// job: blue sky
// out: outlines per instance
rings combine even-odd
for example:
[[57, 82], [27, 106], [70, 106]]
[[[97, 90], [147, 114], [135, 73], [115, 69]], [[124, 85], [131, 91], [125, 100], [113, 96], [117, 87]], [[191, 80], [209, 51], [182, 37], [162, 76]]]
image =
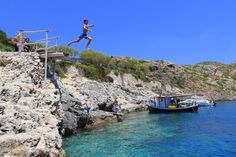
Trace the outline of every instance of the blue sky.
[[[50, 36], [56, 35], [60, 37], [59, 43], [64, 45], [72, 39], [76, 39], [81, 33], [83, 19], [87, 19], [96, 26], [89, 35], [93, 37], [91, 45], [91, 49], [105, 53], [108, 55], [131, 56], [142, 59], [163, 60], [169, 60], [178, 64], [191, 64], [203, 61], [218, 61], [228, 63], [236, 61], [236, 0], [102, 0], [98, 1], [92, 0], [88, 1], [74, 0], [27, 0], [21, 1], [15, 0], [5, 0], [1, 2], [0, 29], [6, 31], [10, 37], [14, 36], [16, 31], [20, 29], [29, 30], [46, 29], [50, 29]], [[80, 43], [71, 46], [80, 51], [84, 49], [86, 42], [85, 40]], [[33, 41], [40, 37], [29, 36]]]

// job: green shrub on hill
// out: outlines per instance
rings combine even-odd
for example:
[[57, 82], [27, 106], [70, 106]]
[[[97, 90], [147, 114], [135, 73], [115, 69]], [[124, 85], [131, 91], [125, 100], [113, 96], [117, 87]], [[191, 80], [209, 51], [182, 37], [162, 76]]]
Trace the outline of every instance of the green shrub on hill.
[[176, 77], [175, 81], [174, 81], [177, 87], [184, 89], [187, 85], [187, 81], [185, 77]]
[[136, 79], [140, 79], [144, 81], [148, 81], [147, 80], [146, 74], [150, 71], [148, 66], [141, 62], [137, 60], [128, 58], [127, 59], [117, 60], [118, 61], [113, 61], [111, 68], [116, 71], [116, 73], [120, 74], [129, 73], [133, 75]]
[[80, 64], [76, 65], [76, 67], [83, 70], [86, 77], [93, 80], [98, 80], [99, 79], [98, 72], [97, 68], [93, 66], [89, 65]]
[[80, 57], [79, 60], [82, 65], [78, 65], [84, 70], [86, 77], [97, 80], [103, 81], [106, 75], [110, 73], [111, 69], [108, 68], [108, 65], [111, 58], [101, 53], [97, 52], [95, 52], [90, 50], [88, 51], [84, 51], [79, 54]]
[[0, 51], [4, 51], [8, 52], [9, 51], [13, 51], [14, 49], [14, 48], [8, 45], [8, 40], [9, 40], [6, 33], [4, 31], [0, 30]]
[[107, 56], [102, 53], [89, 50], [90, 51], [84, 51], [79, 54], [79, 60], [81, 64], [77, 65], [77, 68], [79, 68], [83, 70], [85, 74], [85, 76], [91, 79], [93, 79], [101, 81], [111, 82], [112, 80], [107, 78], [106, 76], [113, 70], [116, 76], [121, 75], [125, 73], [129, 73], [133, 75], [136, 79], [141, 79], [147, 82], [146, 73], [149, 72], [149, 67], [144, 63], [134, 59], [128, 58], [121, 59], [113, 58]]
[[0, 51], [9, 52], [14, 51], [14, 48], [10, 46], [5, 45], [1, 43], [0, 44]]
[[87, 50], [89, 51], [84, 51], [79, 54], [80, 59], [79, 59], [82, 64], [89, 65], [95, 65], [93, 66], [104, 68], [102, 67], [107, 67], [111, 58], [103, 54], [103, 53], [91, 51], [92, 50]]
[[55, 71], [60, 78], [66, 78], [65, 71], [64, 67], [63, 69], [64, 65], [63, 67], [63, 62], [59, 62], [58, 64], [58, 61], [55, 65]]
[[0, 43], [6, 43], [8, 40], [7, 35], [4, 31], [0, 30]]

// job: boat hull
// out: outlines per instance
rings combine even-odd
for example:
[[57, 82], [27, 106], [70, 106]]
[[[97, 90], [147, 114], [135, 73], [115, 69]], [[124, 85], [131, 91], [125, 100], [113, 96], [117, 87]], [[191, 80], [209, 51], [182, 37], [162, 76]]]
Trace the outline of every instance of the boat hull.
[[150, 106], [148, 105], [149, 112], [154, 113], [171, 113], [186, 112], [197, 112], [198, 110], [198, 105], [195, 105], [190, 107], [182, 108], [166, 108], [156, 107]]
[[198, 103], [199, 107], [212, 107], [216, 106], [216, 103]]

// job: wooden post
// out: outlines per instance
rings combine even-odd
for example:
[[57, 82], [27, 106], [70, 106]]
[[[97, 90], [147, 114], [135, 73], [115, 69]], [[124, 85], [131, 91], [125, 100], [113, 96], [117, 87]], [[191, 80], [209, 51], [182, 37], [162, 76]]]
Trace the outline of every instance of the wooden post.
[[21, 31], [17, 32], [20, 33], [20, 39], [17, 44], [18, 48], [18, 51], [21, 52], [23, 51], [23, 32]]
[[47, 78], [47, 66], [48, 62], [47, 64], [48, 56], [48, 31], [46, 31], [46, 37], [45, 41], [46, 39], [45, 48], [45, 81]]
[[56, 62], [54, 58], [53, 61], [53, 66], [52, 71], [53, 69], [53, 79], [55, 79], [55, 62]]

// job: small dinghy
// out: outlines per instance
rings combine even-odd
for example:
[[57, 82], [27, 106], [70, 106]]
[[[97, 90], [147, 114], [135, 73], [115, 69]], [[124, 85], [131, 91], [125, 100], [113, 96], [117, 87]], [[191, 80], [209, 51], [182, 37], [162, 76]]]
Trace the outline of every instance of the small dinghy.
[[184, 102], [189, 103], [194, 103], [198, 104], [199, 107], [213, 107], [217, 105], [215, 104], [217, 103], [213, 102], [208, 101], [210, 100], [197, 98], [194, 98], [190, 99], [185, 99], [187, 100], [183, 101], [184, 104]]

